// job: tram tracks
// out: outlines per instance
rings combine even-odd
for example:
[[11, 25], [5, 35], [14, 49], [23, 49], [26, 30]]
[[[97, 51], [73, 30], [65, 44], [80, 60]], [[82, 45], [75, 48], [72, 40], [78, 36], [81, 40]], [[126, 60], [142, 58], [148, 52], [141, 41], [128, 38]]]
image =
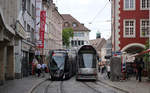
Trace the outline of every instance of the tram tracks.
[[65, 93], [63, 85], [63, 81], [61, 81], [60, 84], [60, 93]]
[[[110, 87], [117, 90], [122, 92], [125, 93], [130, 93], [128, 91], [118, 88], [109, 84], [103, 82], [99, 80], [96, 82], [95, 82], [97, 85], [106, 87]], [[98, 84], [98, 82], [99, 82], [99, 83]]]
[[50, 86], [53, 82], [52, 80], [45, 88], [44, 91], [44, 93], [48, 93], [48, 90]]
[[[43, 82], [36, 86], [35, 85], [35, 89], [34, 87], [30, 93], [50, 93], [49, 89], [50, 90], [53, 89], [55, 87], [54, 91], [55, 89], [58, 91], [54, 93], [65, 93], [65, 91], [63, 85], [63, 81], [59, 81], [53, 82], [55, 81], [49, 81], [47, 80]], [[54, 87], [54, 85], [55, 85], [55, 86]], [[56, 87], [56, 86], [57, 86], [58, 87]]]
[[99, 93], [127, 93], [129, 92], [119, 89], [115, 88], [111, 86], [109, 86], [99, 81], [95, 82], [80, 82], [83, 84], [94, 91], [94, 92]]
[[90, 86], [92, 85], [87, 84], [87, 82], [82, 82], [82, 84], [83, 84], [94, 91], [94, 92], [98, 93], [102, 93], [102, 92], [98, 90], [94, 87]]

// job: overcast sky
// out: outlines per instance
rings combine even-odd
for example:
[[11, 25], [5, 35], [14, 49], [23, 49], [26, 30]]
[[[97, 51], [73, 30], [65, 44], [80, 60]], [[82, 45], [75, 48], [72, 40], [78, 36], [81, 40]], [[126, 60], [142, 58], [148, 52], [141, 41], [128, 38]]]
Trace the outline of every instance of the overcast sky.
[[98, 30], [101, 34], [101, 38], [102, 36], [103, 38], [108, 39], [110, 37], [111, 33], [111, 21], [110, 23], [111, 17], [111, 5], [109, 1], [110, 0], [53, 0], [58, 8], [58, 11], [62, 14], [70, 14], [81, 23], [84, 23], [86, 27], [90, 29], [91, 30], [90, 35], [90, 39], [95, 39], [97, 31], [98, 33]]

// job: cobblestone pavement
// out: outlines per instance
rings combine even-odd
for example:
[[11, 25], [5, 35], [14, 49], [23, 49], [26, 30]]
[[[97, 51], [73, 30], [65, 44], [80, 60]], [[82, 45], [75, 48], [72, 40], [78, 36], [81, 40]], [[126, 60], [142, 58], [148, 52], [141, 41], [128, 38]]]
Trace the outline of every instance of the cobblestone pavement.
[[47, 79], [48, 77], [48, 76], [47, 74], [45, 78], [32, 76], [26, 77], [25, 78], [12, 80], [6, 81], [4, 85], [2, 86], [0, 86], [0, 93], [29, 93], [27, 92], [31, 90], [29, 89], [33, 89], [31, 88], [43, 81]]
[[[105, 84], [120, 90], [128, 91], [126, 92], [131, 93], [150, 93], [150, 82], [145, 79], [147, 78], [143, 78], [143, 81], [141, 82], [136, 81], [135, 78], [130, 78], [130, 80], [115, 82], [110, 81], [106, 76], [105, 74], [101, 75], [103, 74], [99, 74], [99, 81], [104, 83]], [[28, 93], [28, 91], [29, 91], [35, 86], [41, 82], [46, 80], [48, 78], [48, 74], [45, 78], [40, 77], [40, 78], [34, 76], [30, 76], [25, 78], [12, 80], [6, 81], [4, 85], [2, 86], [0, 86], [0, 93]]]
[[127, 93], [150, 93], [150, 81], [146, 80], [148, 79], [144, 77], [142, 79], [142, 82], [138, 82], [135, 78], [135, 77], [130, 78], [129, 80], [121, 81], [115, 81], [113, 82], [109, 80], [106, 76], [106, 74], [100, 74], [99, 72], [99, 80], [104, 83], [110, 86], [115, 87], [119, 89], [121, 89], [127, 91], [129, 92]]

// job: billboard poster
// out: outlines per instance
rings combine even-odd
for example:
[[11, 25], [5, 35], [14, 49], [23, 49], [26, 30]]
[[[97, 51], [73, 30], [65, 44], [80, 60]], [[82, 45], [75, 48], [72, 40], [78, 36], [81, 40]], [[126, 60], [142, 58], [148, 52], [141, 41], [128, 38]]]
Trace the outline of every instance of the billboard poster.
[[44, 36], [45, 30], [46, 16], [46, 11], [41, 11], [40, 16], [40, 28], [39, 39], [41, 42], [41, 44], [39, 44], [39, 48], [44, 48]]

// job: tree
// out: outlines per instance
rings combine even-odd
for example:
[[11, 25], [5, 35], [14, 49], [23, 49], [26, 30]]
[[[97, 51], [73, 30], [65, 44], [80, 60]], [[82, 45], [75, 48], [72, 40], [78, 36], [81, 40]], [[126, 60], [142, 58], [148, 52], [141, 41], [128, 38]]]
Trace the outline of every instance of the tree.
[[69, 47], [70, 41], [70, 36], [72, 39], [74, 34], [72, 33], [74, 32], [72, 28], [64, 28], [62, 34], [63, 45], [67, 47]]
[[[150, 60], [149, 56], [150, 58], [149, 53], [145, 53], [147, 54], [144, 54], [144, 60], [146, 64], [147, 65], [145, 65], [148, 72], [148, 76], [150, 80]], [[149, 45], [149, 40], [147, 40], [145, 46], [145, 50], [149, 49], [150, 43]]]

